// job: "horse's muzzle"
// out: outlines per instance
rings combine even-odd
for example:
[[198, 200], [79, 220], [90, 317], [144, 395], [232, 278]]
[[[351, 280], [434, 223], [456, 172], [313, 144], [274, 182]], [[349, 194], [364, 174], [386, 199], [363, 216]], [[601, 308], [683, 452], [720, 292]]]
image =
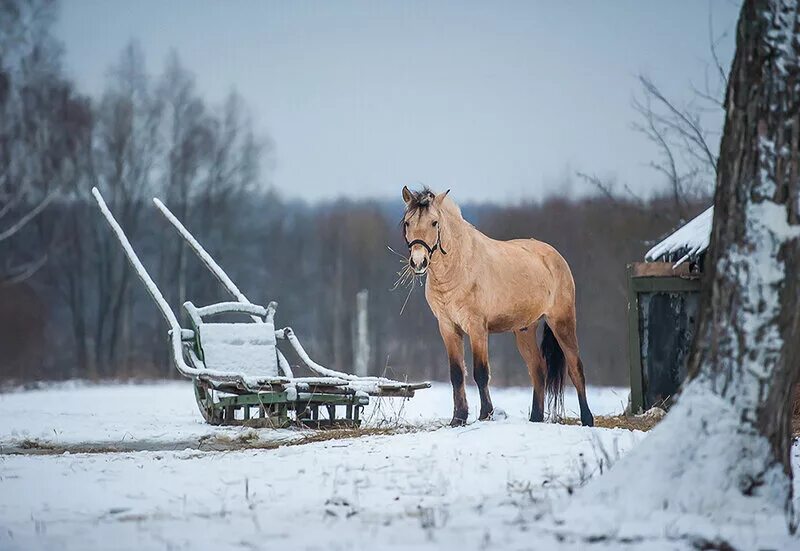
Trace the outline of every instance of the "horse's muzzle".
[[423, 275], [426, 271], [429, 264], [429, 260], [425, 255], [420, 262], [416, 262], [413, 255], [409, 258], [409, 262], [411, 267], [417, 275]]

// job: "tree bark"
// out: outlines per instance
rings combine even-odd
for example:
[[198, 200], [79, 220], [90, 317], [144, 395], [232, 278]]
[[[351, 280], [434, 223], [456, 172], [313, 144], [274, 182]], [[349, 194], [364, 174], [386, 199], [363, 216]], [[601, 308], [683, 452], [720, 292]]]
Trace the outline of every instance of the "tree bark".
[[800, 132], [800, 71], [797, 64], [800, 51], [800, 18], [797, 1], [757, 0], [744, 3], [737, 30], [737, 49], [730, 75], [726, 103], [727, 114], [721, 147], [712, 236], [704, 284], [700, 324], [689, 361], [690, 379], [705, 379], [720, 396], [739, 406], [745, 430], [753, 430], [768, 439], [776, 460], [791, 477], [789, 454], [791, 443], [792, 386], [798, 381], [800, 362], [800, 225], [800, 154], [797, 143]]

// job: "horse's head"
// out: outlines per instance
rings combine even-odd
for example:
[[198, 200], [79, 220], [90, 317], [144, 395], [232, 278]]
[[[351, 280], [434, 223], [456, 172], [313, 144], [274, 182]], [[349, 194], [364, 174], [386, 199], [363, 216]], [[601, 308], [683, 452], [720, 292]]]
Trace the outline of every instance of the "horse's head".
[[426, 188], [418, 192], [411, 191], [404, 186], [402, 196], [406, 206], [402, 224], [405, 239], [409, 252], [409, 264], [417, 275], [421, 275], [426, 272], [434, 254], [438, 251], [442, 254], [447, 254], [441, 244], [442, 224], [446, 223], [442, 204], [449, 190], [438, 195]]

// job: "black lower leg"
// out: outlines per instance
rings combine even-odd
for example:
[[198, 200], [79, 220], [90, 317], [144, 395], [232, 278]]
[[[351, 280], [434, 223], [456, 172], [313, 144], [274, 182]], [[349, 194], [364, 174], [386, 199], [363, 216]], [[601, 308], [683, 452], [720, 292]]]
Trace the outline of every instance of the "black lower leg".
[[539, 400], [536, 392], [534, 389], [530, 418], [531, 422], [544, 422], [544, 417], [543, 400]]
[[594, 426], [594, 419], [592, 414], [590, 410], [586, 399], [585, 395], [579, 395], [579, 404], [580, 408], [581, 420], [582, 425], [587, 426]]
[[466, 424], [468, 413], [468, 408], [464, 385], [464, 368], [459, 362], [451, 361], [450, 366], [450, 377], [453, 389], [454, 407], [453, 417], [451, 421], [451, 426], [458, 426]]
[[479, 418], [481, 420], [489, 419], [494, 409], [492, 404], [488, 386], [490, 377], [489, 367], [486, 363], [476, 361], [473, 374], [475, 381], [478, 387], [481, 403]]
[[580, 358], [577, 359], [577, 376], [579, 383], [575, 385], [578, 390], [578, 395], [582, 425], [587, 426], [594, 426], [594, 419], [587, 402], [585, 388], [586, 388], [583, 364]]

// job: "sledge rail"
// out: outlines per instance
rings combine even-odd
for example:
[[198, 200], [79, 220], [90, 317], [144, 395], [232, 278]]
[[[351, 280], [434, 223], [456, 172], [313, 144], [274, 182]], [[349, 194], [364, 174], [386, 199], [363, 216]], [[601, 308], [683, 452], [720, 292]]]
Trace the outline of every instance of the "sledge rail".
[[[243, 304], [252, 304], [219, 265], [160, 199], [153, 198], [154, 204], [190, 246], [203, 263], [214, 275], [233, 297]], [[313, 361], [302, 346], [290, 326], [283, 329], [276, 330], [276, 338], [288, 340], [288, 341], [301, 359], [310, 369], [324, 376], [355, 382], [372, 383], [389, 387], [395, 386], [402, 383], [387, 378], [374, 376], [362, 377], [330, 369], [323, 366]], [[279, 350], [279, 362], [283, 371], [287, 376], [292, 377], [291, 371], [287, 371], [288, 362]], [[261, 321], [257, 316], [252, 316], [257, 323]]]
[[[246, 304], [253, 304], [248, 299], [233, 282], [216, 262], [205, 250], [194, 237], [166, 206], [159, 198], [153, 198], [153, 203], [190, 246], [203, 263], [238, 302]], [[256, 316], [252, 316], [254, 321], [258, 324], [262, 320]]]
[[215, 370], [203, 369], [197, 369], [189, 366], [183, 358], [182, 339], [186, 333], [180, 326], [177, 318], [155, 283], [141, 262], [119, 224], [112, 214], [97, 187], [92, 189], [92, 193], [106, 221], [122, 247], [126, 257], [151, 296], [170, 327], [169, 333], [173, 359], [176, 367], [180, 373], [187, 377], [209, 379], [219, 381], [240, 383], [246, 387], [247, 386], [241, 376]]

